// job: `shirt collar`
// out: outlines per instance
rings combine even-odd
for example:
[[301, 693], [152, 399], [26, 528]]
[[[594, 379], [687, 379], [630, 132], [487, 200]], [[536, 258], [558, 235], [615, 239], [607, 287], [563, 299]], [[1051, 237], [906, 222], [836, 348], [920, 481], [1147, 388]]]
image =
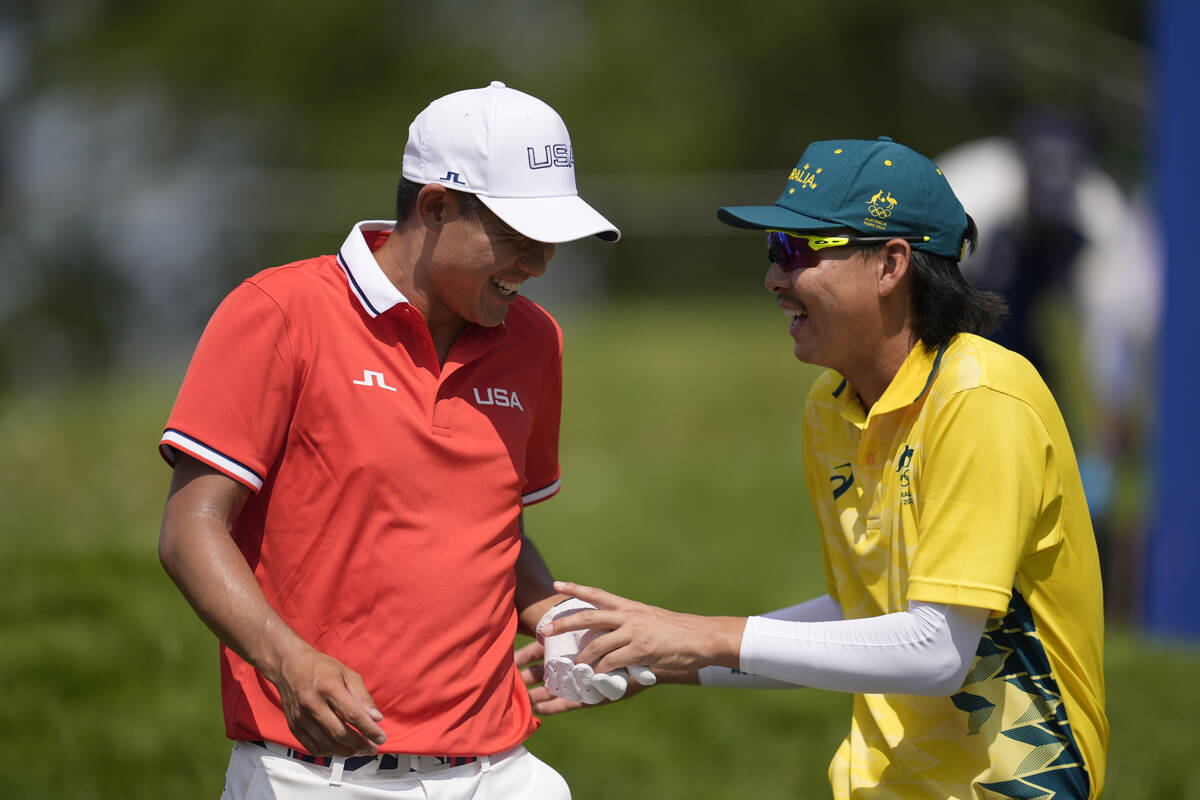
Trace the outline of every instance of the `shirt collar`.
[[900, 409], [917, 402], [928, 390], [935, 378], [947, 346], [943, 345], [935, 351], [928, 350], [920, 341], [910, 351], [880, 398], [867, 413], [857, 395], [844, 377], [831, 394], [840, 403], [842, 416], [860, 427], [866, 424], [868, 416], [876, 416]]
[[872, 413], [887, 413], [915, 403], [926, 393], [933, 382], [946, 349], [945, 343], [935, 351], [927, 350], [923, 343], [918, 342], [909, 353], [889, 385], [872, 409]]
[[373, 254], [372, 243], [381, 238], [380, 233], [392, 230], [396, 222], [384, 220], [369, 220], [356, 223], [338, 252], [338, 262], [346, 274], [354, 294], [370, 316], [375, 317], [396, 305], [408, 302], [407, 298], [399, 291], [381, 269]]

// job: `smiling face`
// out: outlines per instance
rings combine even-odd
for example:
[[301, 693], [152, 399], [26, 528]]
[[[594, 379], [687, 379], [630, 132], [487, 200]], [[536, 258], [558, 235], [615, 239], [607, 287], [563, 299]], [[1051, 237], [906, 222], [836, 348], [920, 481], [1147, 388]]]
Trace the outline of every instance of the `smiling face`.
[[794, 341], [794, 355], [801, 361], [834, 369], [844, 375], [853, 374], [862, 363], [869, 360], [883, 336], [883, 329], [877, 264], [879, 260], [874, 252], [850, 246], [819, 250], [821, 260], [813, 267], [802, 267], [786, 272], [774, 262], [765, 276], [765, 287], [775, 295], [779, 306], [789, 321], [789, 333]]
[[528, 239], [510, 228], [484, 206], [449, 216], [443, 227], [432, 252], [431, 265], [428, 274], [430, 299], [434, 316], [454, 318], [487, 327], [495, 327], [503, 322], [524, 281], [543, 274], [555, 251], [554, 245]]

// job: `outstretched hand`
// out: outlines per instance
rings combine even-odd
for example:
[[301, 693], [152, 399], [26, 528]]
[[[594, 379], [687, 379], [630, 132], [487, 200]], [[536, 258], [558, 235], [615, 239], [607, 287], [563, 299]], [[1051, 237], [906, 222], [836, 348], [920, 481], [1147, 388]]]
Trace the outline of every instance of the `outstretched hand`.
[[691, 671], [714, 664], [736, 668], [740, 666], [740, 647], [746, 619], [734, 617], [708, 617], [679, 613], [637, 602], [597, 588], [555, 581], [556, 591], [592, 603], [597, 609], [580, 611], [543, 626], [542, 633], [547, 636], [587, 629], [593, 630], [594, 637], [580, 650], [576, 664], [588, 664], [597, 672], [608, 672], [635, 665], [644, 665], [654, 670]]

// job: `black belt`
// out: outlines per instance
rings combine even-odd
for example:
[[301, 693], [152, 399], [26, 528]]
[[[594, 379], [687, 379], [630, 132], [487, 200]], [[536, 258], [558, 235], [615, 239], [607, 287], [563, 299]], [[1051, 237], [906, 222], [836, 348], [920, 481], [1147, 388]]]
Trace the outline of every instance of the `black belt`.
[[[384, 753], [373, 756], [351, 756], [344, 759], [344, 771], [354, 771], [373, 763], [378, 763], [377, 771], [434, 772], [474, 763], [479, 760], [476, 756], [417, 755]], [[266, 749], [271, 752], [304, 762], [329, 768], [334, 760], [329, 756], [315, 756], [276, 743], [259, 740], [246, 740], [250, 744]]]

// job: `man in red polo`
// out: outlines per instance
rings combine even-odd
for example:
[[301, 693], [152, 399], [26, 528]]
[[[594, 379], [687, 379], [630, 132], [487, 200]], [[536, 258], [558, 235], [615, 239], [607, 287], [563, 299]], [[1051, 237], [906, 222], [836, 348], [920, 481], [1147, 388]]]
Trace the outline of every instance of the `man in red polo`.
[[558, 243], [593, 235], [616, 241], [619, 231], [577, 196], [569, 135], [560, 117], [542, 101], [497, 83], [437, 99], [414, 120], [405, 149], [395, 222], [359, 222], [337, 253], [266, 270], [242, 283], [218, 308], [200, 340], [159, 447], [175, 471], [159, 541], [162, 564], [221, 642], [221, 686], [227, 734], [237, 742], [226, 779], [226, 798], [308, 798], [340, 785], [343, 793], [448, 798], [569, 797], [565, 781], [520, 745], [537, 725], [511, 651], [518, 626], [529, 633], [558, 600], [548, 570], [522, 528], [521, 508], [552, 496], [560, 486], [557, 450], [561, 395], [562, 332], [547, 312], [518, 294], [523, 281], [543, 274]]

